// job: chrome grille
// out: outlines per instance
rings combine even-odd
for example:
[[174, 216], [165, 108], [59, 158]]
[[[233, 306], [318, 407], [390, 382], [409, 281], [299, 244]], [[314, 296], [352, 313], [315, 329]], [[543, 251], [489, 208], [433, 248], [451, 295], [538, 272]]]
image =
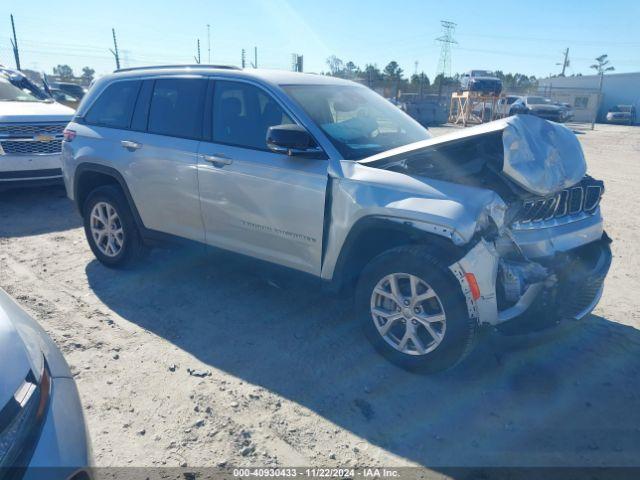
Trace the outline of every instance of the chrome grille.
[[61, 148], [62, 140], [44, 141], [1, 141], [0, 144], [6, 155], [28, 155], [33, 154], [37, 155], [52, 154], [57, 154], [61, 153]]
[[597, 181], [590, 177], [585, 177], [581, 183], [573, 187], [564, 190], [550, 197], [544, 197], [532, 199], [525, 201], [514, 219], [514, 226], [523, 225], [552, 220], [583, 213], [590, 214], [595, 212], [600, 202], [601, 197], [604, 191], [604, 185], [602, 181]]
[[0, 139], [13, 137], [16, 138], [29, 138], [35, 135], [43, 133], [55, 135], [62, 135], [64, 129], [67, 123], [45, 124], [23, 124], [17, 123], [15, 124], [10, 124], [0, 125]]
[[45, 155], [60, 154], [63, 134], [66, 123], [26, 124], [14, 123], [16, 124], [6, 124], [0, 125], [0, 154], [11, 155]]

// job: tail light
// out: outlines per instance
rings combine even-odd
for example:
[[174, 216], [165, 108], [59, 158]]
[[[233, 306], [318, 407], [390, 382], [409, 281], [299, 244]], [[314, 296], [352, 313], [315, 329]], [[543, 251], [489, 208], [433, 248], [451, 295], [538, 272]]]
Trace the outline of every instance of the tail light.
[[63, 137], [64, 141], [71, 142], [76, 136], [76, 130], [66, 129], [63, 132]]

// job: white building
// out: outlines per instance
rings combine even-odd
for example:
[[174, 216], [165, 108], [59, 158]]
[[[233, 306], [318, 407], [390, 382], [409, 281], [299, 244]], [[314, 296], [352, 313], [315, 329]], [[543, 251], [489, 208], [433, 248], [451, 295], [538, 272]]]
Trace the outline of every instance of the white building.
[[[579, 121], [591, 121], [589, 115], [593, 115], [598, 99], [599, 75], [586, 75], [582, 76], [557, 77], [538, 80], [540, 93], [554, 100], [569, 103], [573, 106], [576, 113], [575, 119]], [[640, 72], [632, 73], [608, 73], [604, 74], [601, 103], [597, 118], [602, 121], [610, 108], [615, 105], [635, 105], [636, 110], [640, 111]]]

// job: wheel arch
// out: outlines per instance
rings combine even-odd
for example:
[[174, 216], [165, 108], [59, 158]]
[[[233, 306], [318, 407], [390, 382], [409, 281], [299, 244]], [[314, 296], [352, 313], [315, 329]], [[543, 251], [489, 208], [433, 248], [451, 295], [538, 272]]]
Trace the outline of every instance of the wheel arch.
[[423, 245], [432, 247], [448, 264], [453, 263], [464, 255], [466, 248], [457, 246], [448, 238], [441, 235], [420, 229], [414, 223], [409, 221], [405, 222], [383, 217], [372, 216], [359, 219], [351, 229], [344, 242], [337, 260], [330, 284], [333, 291], [346, 292], [351, 292], [354, 288], [360, 274], [366, 265], [379, 254], [396, 247], [408, 245]]
[[114, 168], [104, 165], [84, 162], [77, 166], [74, 178], [74, 199], [79, 212], [82, 214], [84, 204], [89, 194], [98, 187], [105, 185], [114, 185], [120, 188], [124, 195], [137, 225], [142, 232], [145, 228], [133, 199], [123, 176]]

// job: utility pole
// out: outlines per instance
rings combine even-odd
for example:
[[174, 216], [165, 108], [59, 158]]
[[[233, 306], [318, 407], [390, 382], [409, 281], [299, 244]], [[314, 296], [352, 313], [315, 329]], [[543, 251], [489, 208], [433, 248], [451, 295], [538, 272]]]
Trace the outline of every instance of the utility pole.
[[241, 52], [241, 65], [243, 69], [245, 68], [246, 64], [246, 50], [243, 48]]
[[13, 15], [11, 14], [10, 16], [13, 35], [13, 39], [11, 41], [12, 46], [13, 50], [16, 67], [16, 68], [19, 72], [21, 69], [18, 45]]
[[211, 64], [211, 52], [210, 33], [210, 24], [208, 24], [206, 25], [207, 29], [207, 33], [208, 51], [208, 64]]
[[253, 68], [258, 68], [258, 48], [256, 45], [254, 48], [254, 61]]
[[598, 113], [600, 109], [602, 97], [603, 80], [605, 72], [616, 70], [612, 65], [609, 65], [608, 54], [603, 54], [596, 58], [596, 64], [591, 65], [590, 69], [591, 68], [595, 69], [599, 76], [599, 91], [598, 96], [597, 107], [595, 112], [592, 118], [591, 130], [594, 130], [596, 118]]
[[119, 70], [120, 68], [120, 61], [118, 47], [116, 37], [115, 29], [113, 27], [112, 29], [113, 42], [114, 44], [114, 49], [110, 49], [111, 53], [114, 55], [116, 63], [116, 69]]
[[440, 73], [443, 75], [443, 79], [451, 76], [451, 45], [459, 43], [452, 37], [455, 31], [456, 24], [450, 21], [442, 20], [441, 24], [443, 28], [443, 33], [440, 37], [436, 38], [437, 42], [441, 43], [441, 50], [438, 65], [437, 74]]
[[564, 58], [562, 63], [556, 63], [556, 65], [562, 65], [562, 70], [560, 76], [564, 77], [565, 75], [566, 69], [570, 64], [569, 58], [568, 56], [569, 52], [569, 48], [567, 47], [564, 52]]
[[197, 56], [194, 57], [195, 60], [197, 64], [200, 64], [201, 62], [200, 43], [200, 39], [198, 37], [197, 42]]

